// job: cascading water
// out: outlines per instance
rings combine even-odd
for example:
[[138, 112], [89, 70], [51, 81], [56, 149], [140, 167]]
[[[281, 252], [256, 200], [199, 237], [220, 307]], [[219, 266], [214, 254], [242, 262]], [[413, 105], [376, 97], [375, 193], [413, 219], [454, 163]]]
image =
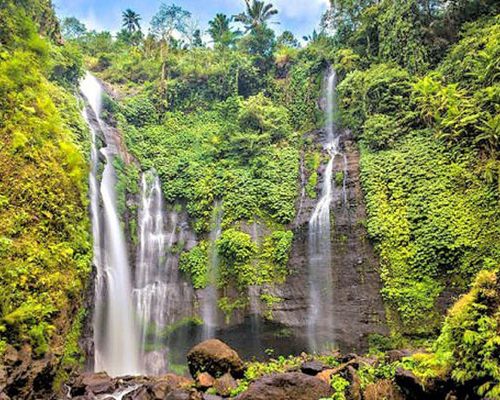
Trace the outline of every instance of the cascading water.
[[330, 158], [324, 170], [323, 182], [321, 196], [309, 221], [308, 247], [309, 273], [309, 308], [307, 324], [307, 331], [310, 351], [319, 351], [326, 345], [332, 342], [334, 324], [332, 308], [334, 300], [332, 268], [330, 207], [336, 190], [333, 180], [334, 165], [337, 157], [342, 157], [344, 177], [342, 186], [343, 198], [345, 198], [345, 174], [346, 160], [340, 148], [340, 133], [335, 118], [337, 112], [336, 95], [336, 89], [337, 79], [335, 71], [331, 69], [325, 79], [324, 91], [326, 123], [326, 139], [324, 143], [324, 147]]
[[164, 202], [160, 179], [153, 170], [142, 174], [141, 185], [141, 203], [139, 211], [139, 245], [136, 266], [135, 286], [133, 290], [134, 307], [141, 323], [140, 341], [146, 373], [150, 375], [159, 375], [167, 371], [167, 350], [165, 329], [180, 317], [188, 315], [191, 310], [185, 310], [185, 303], [191, 299], [192, 293], [187, 284], [180, 278], [178, 269], [177, 258], [174, 247], [179, 244], [183, 245], [186, 239], [185, 232], [180, 225], [178, 212], [174, 210], [167, 212]]
[[201, 310], [201, 314], [203, 321], [203, 329], [202, 336], [204, 340], [214, 337], [215, 331], [218, 326], [218, 296], [216, 284], [218, 273], [219, 261], [216, 243], [222, 232], [221, 225], [223, 213], [222, 204], [220, 201], [216, 201], [214, 205], [211, 226], [211, 230], [209, 238], [210, 243], [208, 248], [209, 254], [208, 277], [209, 284], [203, 291], [202, 295]]
[[[94, 371], [104, 371], [113, 376], [139, 374], [142, 370], [140, 360], [137, 332], [131, 298], [132, 289], [127, 247], [117, 210], [115, 190], [116, 176], [113, 161], [117, 151], [117, 143], [103, 131], [104, 124], [99, 118], [101, 110], [102, 89], [98, 81], [88, 73], [80, 83], [81, 92], [86, 98], [96, 118], [96, 123], [92, 123], [88, 113], [87, 118], [92, 135], [91, 170], [89, 179], [94, 242], [94, 260], [97, 271], [97, 277], [95, 299], [94, 332], [95, 354]], [[98, 130], [104, 133], [107, 148], [100, 149], [106, 160], [99, 193], [97, 175], [99, 164], [97, 141]], [[101, 200], [103, 206], [101, 215]]]

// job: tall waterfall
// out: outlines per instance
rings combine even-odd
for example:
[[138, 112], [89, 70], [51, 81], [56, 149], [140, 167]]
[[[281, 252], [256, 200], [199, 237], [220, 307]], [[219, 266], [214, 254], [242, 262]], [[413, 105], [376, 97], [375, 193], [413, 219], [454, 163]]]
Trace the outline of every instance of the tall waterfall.
[[345, 195], [345, 168], [346, 162], [339, 145], [340, 139], [340, 134], [335, 117], [337, 112], [336, 93], [337, 76], [334, 70], [330, 69], [325, 79], [324, 92], [326, 123], [325, 129], [326, 133], [326, 139], [324, 143], [324, 148], [330, 157], [324, 171], [321, 196], [311, 217], [309, 223], [308, 249], [309, 285], [309, 308], [307, 326], [309, 345], [311, 351], [319, 351], [326, 345], [332, 342], [334, 324], [332, 309], [334, 297], [333, 290], [331, 235], [330, 209], [336, 188], [333, 179], [335, 161], [339, 156], [344, 165], [344, 182], [341, 189]]
[[219, 238], [222, 232], [221, 224], [223, 214], [222, 203], [219, 201], [215, 201], [214, 206], [211, 224], [211, 229], [209, 238], [208, 261], [208, 285], [203, 291], [201, 305], [201, 314], [203, 321], [203, 330], [202, 335], [204, 340], [212, 338], [218, 325], [218, 296], [216, 283], [218, 275], [219, 260], [216, 246], [216, 242]]
[[167, 212], [162, 192], [160, 179], [153, 170], [142, 174], [141, 185], [141, 201], [138, 218], [139, 244], [136, 266], [135, 286], [133, 290], [133, 299], [136, 312], [139, 317], [141, 324], [140, 340], [146, 373], [150, 375], [159, 375], [166, 372], [168, 367], [167, 362], [166, 334], [165, 329], [180, 316], [189, 315], [185, 310], [185, 303], [191, 299], [192, 294], [187, 284], [180, 279], [175, 249], [175, 245], [183, 245], [187, 238], [178, 214], [175, 209]]
[[[94, 243], [94, 261], [97, 271], [94, 324], [95, 359], [94, 366], [95, 371], [104, 371], [113, 376], [132, 374], [138, 374], [142, 371], [137, 336], [137, 327], [134, 320], [134, 311], [131, 299], [132, 289], [127, 247], [117, 210], [115, 187], [116, 183], [116, 174], [113, 164], [114, 157], [117, 156], [117, 146], [112, 135], [106, 135], [105, 125], [99, 118], [101, 110], [102, 89], [98, 81], [88, 73], [80, 83], [81, 91], [86, 98], [96, 118], [96, 122], [92, 123], [88, 111], [86, 115], [92, 135], [91, 168], [89, 180]], [[106, 147], [100, 150], [106, 160], [99, 191], [97, 176], [99, 165], [97, 138], [99, 129], [105, 135]]]

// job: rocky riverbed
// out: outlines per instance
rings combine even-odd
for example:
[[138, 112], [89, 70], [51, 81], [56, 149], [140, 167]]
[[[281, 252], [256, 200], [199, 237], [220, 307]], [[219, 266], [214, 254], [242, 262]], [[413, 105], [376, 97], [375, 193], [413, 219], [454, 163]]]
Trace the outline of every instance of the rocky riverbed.
[[423, 383], [411, 372], [399, 366], [405, 357], [411, 356], [412, 352], [394, 350], [377, 357], [363, 357], [355, 354], [343, 355], [335, 353], [325, 356], [315, 357], [304, 354], [294, 358], [275, 360], [259, 364], [244, 362], [234, 350], [221, 341], [213, 339], [201, 343], [191, 349], [187, 356], [190, 378], [173, 374], [168, 374], [158, 377], [128, 377], [112, 378], [104, 373], [87, 373], [73, 377], [64, 387], [65, 398], [76, 400], [221, 400], [227, 398], [237, 400], [308, 400], [331, 399], [362, 400], [408, 400], [441, 399], [445, 400], [474, 399], [465, 387], [461, 388], [452, 387], [446, 379]]

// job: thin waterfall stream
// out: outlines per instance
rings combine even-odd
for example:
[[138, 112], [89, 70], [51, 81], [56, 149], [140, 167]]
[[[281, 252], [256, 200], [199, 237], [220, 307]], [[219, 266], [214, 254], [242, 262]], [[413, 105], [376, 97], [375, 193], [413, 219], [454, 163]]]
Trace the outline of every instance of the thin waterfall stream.
[[218, 275], [219, 263], [219, 258], [217, 248], [217, 242], [222, 232], [222, 225], [223, 209], [221, 201], [215, 201], [212, 215], [211, 228], [209, 238], [208, 261], [208, 285], [203, 291], [201, 305], [201, 314], [203, 321], [202, 339], [206, 340], [214, 337], [216, 330], [219, 325], [218, 316], [218, 290], [216, 284]]
[[[329, 160], [324, 170], [322, 189], [320, 198], [309, 221], [308, 241], [309, 307], [307, 325], [307, 333], [310, 350], [314, 352], [323, 350], [325, 346], [332, 345], [334, 324], [333, 315], [333, 306], [334, 302], [332, 256], [331, 225], [331, 205], [336, 191], [340, 190], [345, 204], [346, 158], [340, 147], [340, 140], [341, 134], [336, 119], [337, 110], [336, 93], [337, 78], [335, 70], [331, 68], [326, 76], [324, 86], [324, 93], [326, 124], [325, 129], [326, 135], [323, 145], [325, 150], [329, 156]], [[342, 186], [337, 189], [333, 177], [335, 161], [338, 157], [342, 159], [344, 176]]]

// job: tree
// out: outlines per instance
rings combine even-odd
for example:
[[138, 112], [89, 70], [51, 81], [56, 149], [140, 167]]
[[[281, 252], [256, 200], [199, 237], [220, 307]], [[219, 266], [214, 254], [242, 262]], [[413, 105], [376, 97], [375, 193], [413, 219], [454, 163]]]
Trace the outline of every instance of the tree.
[[288, 31], [284, 31], [277, 39], [277, 45], [280, 46], [286, 46], [295, 48], [299, 47], [299, 43], [297, 39], [295, 37], [292, 32]]
[[168, 42], [172, 37], [174, 33], [186, 35], [189, 20], [191, 16], [190, 12], [175, 4], [169, 5], [162, 3], [158, 12], [153, 17], [151, 23], [151, 32], [159, 39]]
[[215, 45], [219, 45], [223, 47], [230, 47], [234, 44], [241, 34], [241, 31], [233, 31], [230, 26], [231, 20], [226, 14], [218, 13], [209, 23], [209, 27], [208, 31]]
[[310, 43], [314, 43], [319, 41], [323, 36], [324, 38], [324, 34], [323, 32], [319, 32], [319, 33], [314, 29], [311, 35], [309, 35], [303, 36], [303, 40]]
[[86, 26], [75, 17], [69, 17], [63, 19], [62, 26], [62, 33], [64, 38], [69, 39], [77, 39], [81, 37], [87, 33]]
[[123, 22], [122, 26], [130, 33], [141, 30], [140, 22], [141, 18], [139, 14], [130, 9], [126, 9], [122, 14], [122, 18]]
[[274, 7], [271, 3], [267, 4], [263, 1], [253, 0], [250, 3], [250, 0], [245, 0], [246, 6], [246, 12], [244, 12], [234, 16], [235, 21], [240, 22], [244, 24], [247, 32], [251, 30], [254, 30], [259, 27], [265, 25], [267, 21], [271, 19], [274, 15], [278, 14], [278, 10], [274, 8]]
[[196, 29], [193, 34], [193, 38], [191, 46], [194, 48], [204, 47], [202, 46], [204, 46], [202, 38], [200, 29]]
[[151, 23], [151, 31], [155, 37], [157, 37], [160, 43], [161, 71], [161, 89], [164, 94], [165, 92], [166, 64], [166, 53], [169, 46], [173, 41], [174, 32], [179, 35], [186, 36], [188, 28], [189, 21], [191, 17], [191, 13], [181, 7], [174, 4], [169, 5], [162, 3], [158, 12], [153, 17]]

